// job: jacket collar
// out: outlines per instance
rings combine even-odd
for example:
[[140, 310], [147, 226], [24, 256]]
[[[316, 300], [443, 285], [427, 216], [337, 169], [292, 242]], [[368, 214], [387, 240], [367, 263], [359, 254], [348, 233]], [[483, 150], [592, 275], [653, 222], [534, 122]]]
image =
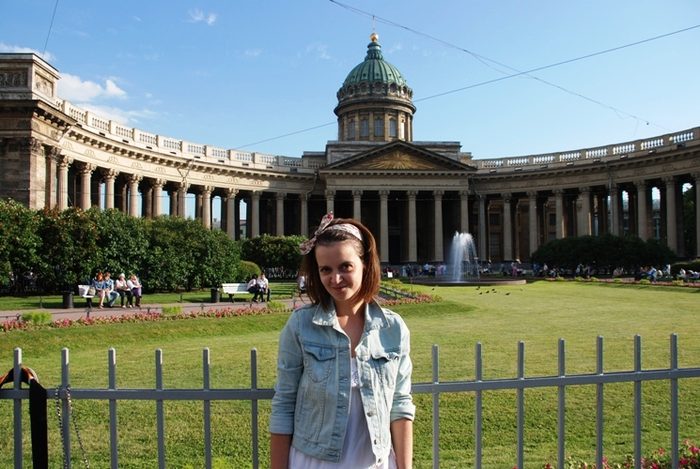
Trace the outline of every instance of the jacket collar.
[[[388, 325], [386, 317], [382, 308], [374, 300], [365, 306], [365, 330], [379, 329]], [[336, 319], [336, 312], [334, 308], [324, 309], [319, 303], [315, 309], [312, 321], [315, 324], [322, 326], [327, 326], [331, 327], [335, 325]]]

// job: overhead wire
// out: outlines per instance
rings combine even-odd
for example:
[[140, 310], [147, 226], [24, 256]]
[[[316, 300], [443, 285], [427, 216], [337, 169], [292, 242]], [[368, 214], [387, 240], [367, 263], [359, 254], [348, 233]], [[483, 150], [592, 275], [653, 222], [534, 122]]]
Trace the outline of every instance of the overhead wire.
[[[571, 90], [557, 84], [532, 75], [534, 73], [602, 55], [683, 33], [700, 28], [699, 24], [680, 29], [632, 42], [549, 64], [522, 71], [473, 51], [420, 31], [335, 0], [329, 0], [331, 3], [360, 15], [372, 18], [373, 23], [378, 22], [402, 29], [417, 35], [422, 36], [469, 55], [486, 66], [500, 73], [506, 73], [490, 64], [495, 64], [513, 71], [514, 73], [445, 91], [412, 100], [416, 102], [421, 102], [452, 94], [522, 76], [536, 80], [565, 92], [632, 118], [639, 122], [650, 123], [665, 130], [665, 127], [601, 101]], [[335, 121], [321, 124], [242, 145], [233, 148], [244, 148], [307, 132], [335, 124]]]
[[45, 55], [49, 40], [52, 30], [56, 13], [57, 11], [59, 0], [56, 0], [54, 6], [52, 14], [50, 23], [45, 41], [43, 49], [42, 55]]

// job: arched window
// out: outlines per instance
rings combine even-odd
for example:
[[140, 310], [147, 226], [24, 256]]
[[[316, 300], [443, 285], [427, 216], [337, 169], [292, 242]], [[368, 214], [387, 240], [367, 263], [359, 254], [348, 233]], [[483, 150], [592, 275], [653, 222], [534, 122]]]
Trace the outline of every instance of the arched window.
[[347, 122], [347, 139], [349, 140], [353, 140], [356, 138], [355, 135], [355, 123], [354, 119], [349, 119]]
[[362, 118], [360, 121], [360, 137], [361, 139], [370, 137], [369, 136], [369, 122], [367, 118]]
[[389, 137], [394, 138], [398, 137], [397, 136], [397, 120], [393, 118], [389, 118]]
[[374, 135], [377, 137], [383, 137], [384, 135], [384, 121], [383, 117], [378, 117], [374, 119]]

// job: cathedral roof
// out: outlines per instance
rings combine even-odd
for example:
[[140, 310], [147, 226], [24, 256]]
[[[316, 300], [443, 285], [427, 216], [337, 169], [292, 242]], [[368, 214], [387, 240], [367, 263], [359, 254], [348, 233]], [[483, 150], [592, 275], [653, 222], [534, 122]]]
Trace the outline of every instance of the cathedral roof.
[[381, 50], [381, 46], [378, 42], [378, 35], [374, 33], [370, 36], [371, 41], [368, 45], [367, 54], [363, 62], [354, 67], [347, 76], [343, 84], [344, 87], [365, 82], [380, 82], [384, 84], [394, 84], [400, 86], [406, 86], [406, 81], [400, 72], [395, 66], [384, 60]]

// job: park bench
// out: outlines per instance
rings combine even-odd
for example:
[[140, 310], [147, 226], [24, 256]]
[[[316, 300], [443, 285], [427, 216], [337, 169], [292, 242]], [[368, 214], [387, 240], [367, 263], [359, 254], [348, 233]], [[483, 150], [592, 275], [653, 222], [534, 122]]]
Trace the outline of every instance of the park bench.
[[95, 295], [90, 292], [91, 285], [78, 285], [78, 295], [86, 300], [86, 304], [88, 308], [92, 309], [92, 299], [93, 299]]
[[222, 283], [222, 290], [224, 294], [228, 294], [231, 302], [235, 301], [234, 300], [234, 295], [243, 293], [244, 294], [250, 294], [247, 289], [247, 283]]

